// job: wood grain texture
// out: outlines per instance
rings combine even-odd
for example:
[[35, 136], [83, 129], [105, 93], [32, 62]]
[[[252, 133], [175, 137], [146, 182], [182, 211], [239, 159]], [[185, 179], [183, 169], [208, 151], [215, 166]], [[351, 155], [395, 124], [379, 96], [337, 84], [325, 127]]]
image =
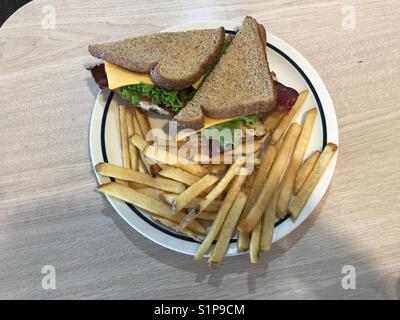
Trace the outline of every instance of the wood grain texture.
[[[400, 85], [399, 50], [400, 36], [399, 1], [358, 0], [348, 1], [242, 1], [234, 0], [210, 1], [128, 1], [39, 1], [35, 0], [17, 11], [0, 29], [0, 176], [0, 298], [42, 299], [79, 298], [200, 298], [267, 299], [358, 298], [399, 299], [400, 295], [400, 206], [400, 150], [398, 143], [400, 128], [400, 113], [398, 91]], [[251, 265], [247, 255], [226, 259], [220, 269], [211, 271], [205, 263], [195, 263], [191, 257], [167, 250], [145, 239], [127, 225], [114, 211], [102, 195], [95, 191], [96, 182], [90, 162], [88, 143], [89, 120], [97, 89], [84, 67], [94, 60], [87, 53], [87, 43], [155, 32], [170, 26], [191, 21], [214, 19], [240, 21], [244, 15], [253, 15], [271, 31], [300, 51], [318, 71], [328, 88], [336, 108], [340, 129], [340, 149], [336, 172], [327, 195], [310, 218], [294, 232], [274, 245], [272, 251], [262, 257], [259, 265]], [[41, 267], [47, 264], [55, 265], [57, 273], [57, 290], [41, 289]], [[355, 266], [357, 273], [356, 290], [343, 290], [341, 286], [341, 268], [347, 264]], [[50, 2], [56, 10], [56, 30], [46, 30], [41, 27], [42, 7]], [[355, 7], [356, 30], [343, 30], [342, 25], [342, 7], [349, 2]]]

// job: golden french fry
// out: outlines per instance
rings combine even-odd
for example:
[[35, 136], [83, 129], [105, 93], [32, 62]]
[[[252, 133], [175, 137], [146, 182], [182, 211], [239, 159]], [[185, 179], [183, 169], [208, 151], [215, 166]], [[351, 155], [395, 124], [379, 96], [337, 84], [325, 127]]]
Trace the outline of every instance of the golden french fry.
[[[165, 193], [164, 193], [160, 195], [160, 198], [168, 204], [171, 205], [175, 201], [178, 196], [177, 194]], [[214, 200], [207, 208], [208, 213], [209, 212], [218, 212], [223, 202], [220, 200]], [[197, 198], [194, 199], [185, 206], [185, 208], [193, 209], [197, 208], [199, 204], [202, 200], [202, 198], [195, 197]]]
[[143, 139], [140, 135], [136, 134], [130, 137], [130, 142], [141, 151], [144, 152], [148, 145], [148, 144], [145, 139]]
[[147, 158], [142, 151], [141, 153], [140, 151], [140, 157], [143, 168], [145, 172], [149, 174], [153, 177], [155, 177], [154, 175], [154, 171], [151, 166], [148, 159]]
[[179, 212], [184, 208], [194, 199], [201, 193], [209, 187], [216, 183], [218, 180], [218, 176], [212, 174], [208, 174], [189, 187], [184, 191], [180, 193], [172, 205], [174, 212]]
[[136, 141], [136, 137], [138, 137], [142, 138], [141, 140], [145, 141], [143, 138], [145, 137], [142, 132], [140, 125], [137, 119], [136, 112], [137, 114], [137, 108], [133, 108], [132, 118], [134, 127], [134, 131], [135, 133], [133, 141], [131, 136], [130, 141], [131, 145], [132, 143], [137, 147], [140, 152], [139, 151], [140, 161], [139, 166], [147, 173], [152, 175], [152, 177], [156, 177], [154, 175], [154, 168], [151, 168], [151, 166], [148, 160], [141, 149], [141, 145], [139, 145], [139, 146], [132, 142]]
[[120, 129], [121, 141], [122, 153], [123, 167], [125, 168], [129, 168], [131, 167], [130, 162], [129, 145], [128, 138], [128, 132], [126, 116], [127, 112], [126, 107], [125, 105], [119, 105], [119, 109]]
[[132, 118], [134, 130], [135, 135], [138, 135], [143, 138], [144, 137], [141, 130], [140, 125], [137, 119], [135, 110], [136, 110], [135, 106], [133, 109], [132, 107]]
[[274, 131], [272, 135], [271, 142], [273, 144], [277, 143], [281, 137], [286, 131], [295, 116], [300, 109], [303, 105], [308, 95], [308, 90], [307, 90], [300, 92], [300, 93], [297, 99], [297, 100], [291, 109], [288, 114], [287, 114], [283, 117]]
[[296, 219], [299, 215], [312, 193], [329, 164], [337, 149], [337, 145], [333, 143], [328, 143], [325, 147], [320, 156], [317, 162], [298, 193], [290, 204], [288, 210], [291, 215], [293, 219]]
[[101, 175], [115, 178], [121, 180], [135, 182], [158, 189], [163, 190], [174, 193], [181, 193], [186, 189], [185, 185], [179, 182], [164, 178], [156, 177], [158, 178], [152, 178], [150, 175], [129, 169], [124, 168], [108, 163], [98, 163], [95, 168], [97, 173]]
[[254, 229], [261, 218], [272, 196], [275, 189], [278, 185], [281, 177], [284, 171], [288, 160], [295, 144], [301, 131], [301, 126], [294, 122], [290, 127], [288, 132], [285, 136], [282, 147], [276, 157], [265, 183], [256, 201], [246, 217], [241, 222], [239, 225], [239, 231], [250, 233]]
[[245, 218], [253, 206], [260, 194], [264, 184], [278, 152], [274, 145], [269, 145], [263, 157], [261, 164], [255, 173], [255, 177], [253, 183], [250, 188], [249, 196], [244, 209], [241, 218], [241, 222]]
[[306, 160], [304, 162], [301, 166], [297, 174], [294, 185], [294, 194], [297, 194], [303, 185], [305, 181], [309, 175], [318, 159], [321, 153], [321, 152], [317, 150]]
[[229, 165], [223, 164], [217, 164], [215, 165], [210, 165], [209, 169], [211, 173], [213, 173], [221, 176], [225, 174], [227, 170], [228, 166]]
[[[158, 216], [175, 222], [180, 223], [184, 216], [184, 213], [174, 214], [172, 212], [170, 206], [164, 203], [146, 195], [138, 192], [128, 186], [115, 182], [110, 182], [112, 183], [105, 184], [98, 187], [97, 190], [101, 192], [119, 199], [132, 204], [153, 214]], [[206, 232], [205, 228], [198, 221], [194, 221], [186, 228], [199, 234], [205, 234]]]
[[267, 115], [263, 122], [263, 124], [268, 133], [272, 133], [275, 129], [281, 120], [283, 118], [284, 114], [283, 112], [272, 111], [271, 113]]
[[[248, 250], [249, 249], [250, 241], [250, 236], [249, 234], [238, 231], [237, 247], [239, 252], [243, 252]], [[253, 184], [255, 177], [255, 171], [253, 170], [252, 174], [248, 176], [243, 184], [242, 189], [242, 190], [246, 195], [249, 199], [249, 197], [251, 193], [251, 187]], [[241, 218], [243, 216], [243, 212], [242, 214]]]
[[208, 172], [207, 170], [200, 165], [196, 164], [189, 164], [175, 163], [174, 166], [181, 169], [186, 171], [199, 177], [201, 177], [205, 176]]
[[313, 128], [317, 112], [317, 108], [313, 108], [307, 112], [305, 117], [304, 124], [303, 128], [299, 137], [295, 148], [292, 155], [289, 166], [283, 179], [282, 185], [277, 205], [277, 218], [283, 218], [287, 214], [287, 210], [292, 193], [293, 189], [294, 182], [301, 164], [303, 158], [309, 143]]
[[278, 149], [279, 151], [282, 146], [284, 138], [284, 135], [282, 135], [280, 139], [274, 144], [272, 144], [276, 147], [277, 151]]
[[270, 250], [272, 243], [275, 222], [276, 220], [276, 207], [279, 194], [279, 188], [276, 189], [272, 198], [268, 205], [268, 206], [265, 212], [262, 220], [262, 224], [259, 250], [264, 252]]
[[260, 244], [261, 228], [261, 221], [259, 221], [256, 227], [252, 232], [251, 234], [250, 247], [250, 251], [249, 249], [250, 255], [250, 259], [251, 263], [258, 263], [259, 261], [259, 248]]
[[[146, 188], [149, 186], [140, 183], [134, 182], [128, 182], [128, 186], [134, 189], [139, 189]], [[121, 182], [120, 180], [119, 182]]]
[[244, 252], [248, 250], [250, 245], [250, 234], [238, 231], [238, 235], [237, 246], [239, 252]]
[[215, 212], [206, 212], [204, 211], [200, 213], [197, 217], [197, 219], [208, 221], [214, 221], [217, 215], [217, 213]]
[[197, 182], [197, 181], [201, 178], [197, 176], [183, 170], [179, 168], [173, 167], [172, 167], [165, 169], [161, 170], [158, 174], [161, 176], [172, 179], [183, 183], [187, 185], [191, 185]]
[[[273, 145], [269, 145], [263, 157], [261, 164], [257, 170], [254, 176], [254, 180], [252, 184], [247, 189], [249, 190], [248, 197], [246, 204], [241, 217], [240, 216], [240, 221], [243, 221], [253, 206], [261, 191], [263, 187], [264, 183], [271, 168], [275, 158], [277, 154], [277, 148]], [[251, 234], [239, 231], [238, 238], [238, 247], [239, 251], [246, 251], [249, 249], [250, 241], [250, 235]]]
[[231, 238], [235, 228], [245, 204], [247, 197], [243, 192], [239, 192], [223, 224], [222, 228], [218, 237], [217, 242], [209, 259], [209, 265], [213, 267], [217, 267], [222, 261], [228, 249]]
[[[133, 188], [138, 192], [144, 194], [157, 200], [161, 199], [160, 198], [160, 195], [164, 192], [161, 190], [149, 187], [145, 187], [143, 188]], [[130, 182], [128, 185], [131, 187]]]
[[196, 211], [196, 215], [204, 210], [225, 190], [228, 185], [238, 173], [240, 169], [245, 162], [245, 158], [241, 157], [236, 160], [234, 164], [232, 164], [228, 170], [225, 175], [219, 182], [208, 194], [203, 201], [201, 201], [197, 210]]
[[[142, 137], [147, 140], [153, 139], [151, 137], [151, 128], [150, 123], [148, 119], [147, 115], [145, 111], [138, 108], [134, 108], [135, 117], [136, 117], [138, 124], [142, 134]], [[149, 137], [148, 135], [149, 133]]]
[[218, 210], [217, 216], [214, 221], [206, 237], [200, 246], [195, 256], [195, 260], [201, 260], [209, 249], [211, 247], [212, 243], [220, 231], [223, 224], [231, 208], [233, 203], [237, 197], [237, 196], [240, 191], [242, 185], [246, 178], [247, 177], [243, 175], [238, 175], [240, 176], [236, 176], [230, 187], [228, 192], [219, 211]]
[[186, 229], [182, 229], [179, 224], [170, 220], [162, 218], [160, 218], [156, 216], [154, 216], [153, 219], [166, 226], [169, 228], [174, 230], [174, 231], [182, 233], [196, 241], [201, 242], [204, 238], [204, 236], [196, 233], [190, 230]]
[[[130, 168], [134, 170], [138, 171], [139, 165], [139, 153], [136, 147], [130, 143], [128, 142], [129, 151], [130, 157]], [[133, 112], [130, 108], [126, 108], [126, 117], [127, 131], [128, 139], [135, 134], [133, 118]]]

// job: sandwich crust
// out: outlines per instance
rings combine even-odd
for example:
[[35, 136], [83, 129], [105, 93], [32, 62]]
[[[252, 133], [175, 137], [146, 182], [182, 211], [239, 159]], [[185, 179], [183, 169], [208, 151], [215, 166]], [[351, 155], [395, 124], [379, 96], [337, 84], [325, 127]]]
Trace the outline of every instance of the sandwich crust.
[[[204, 115], [214, 118], [230, 118], [260, 112], [270, 111], [276, 104], [276, 93], [266, 54], [266, 33], [264, 27], [258, 23], [254, 18], [246, 17], [239, 31], [225, 53], [206, 79], [193, 98], [187, 105], [175, 118], [180, 127], [190, 127], [194, 129], [200, 129], [192, 124], [199, 125], [205, 121], [198, 118]], [[195, 120], [188, 117], [194, 115], [198, 116]]]
[[142, 73], [149, 73], [154, 83], [159, 87], [172, 90], [180, 90], [190, 86], [199, 79], [214, 65], [218, 58], [222, 49], [225, 35], [223, 26], [217, 29], [201, 30], [196, 30], [184, 32], [169, 32], [154, 34], [105, 43], [89, 45], [88, 49], [91, 55], [98, 58], [120, 66], [132, 71]]

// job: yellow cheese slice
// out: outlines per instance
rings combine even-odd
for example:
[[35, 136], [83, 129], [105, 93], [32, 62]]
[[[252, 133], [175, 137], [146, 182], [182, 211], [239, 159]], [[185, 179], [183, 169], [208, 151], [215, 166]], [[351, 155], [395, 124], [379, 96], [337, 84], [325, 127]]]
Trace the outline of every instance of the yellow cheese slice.
[[108, 62], [105, 62], [105, 67], [109, 88], [111, 90], [125, 86], [130, 85], [137, 84], [141, 82], [148, 84], [154, 84], [149, 75], [140, 73], [133, 72], [119, 66], [112, 64]]
[[199, 80], [192, 84], [192, 87], [197, 90], [201, 83], [204, 77], [203, 75]]
[[208, 128], [213, 126], [216, 125], [230, 121], [236, 118], [232, 118], [218, 119], [214, 118], [204, 117], [204, 127], [202, 129]]
[[[152, 80], [148, 74], [138, 73], [131, 71], [111, 63], [105, 61], [105, 67], [108, 83], [109, 89], [113, 90], [114, 89], [129, 85], [139, 84], [141, 82], [152, 85], [154, 84]], [[193, 84], [193, 88], [198, 89], [204, 76], [197, 81]]]

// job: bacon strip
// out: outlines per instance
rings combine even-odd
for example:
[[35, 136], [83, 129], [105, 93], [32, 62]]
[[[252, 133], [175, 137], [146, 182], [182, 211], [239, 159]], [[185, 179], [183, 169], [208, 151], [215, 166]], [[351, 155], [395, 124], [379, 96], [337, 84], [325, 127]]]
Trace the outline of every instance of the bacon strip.
[[274, 81], [275, 86], [277, 95], [277, 103], [273, 111], [284, 112], [286, 113], [289, 112], [296, 101], [298, 97], [299, 93], [294, 89], [286, 86], [277, 81]]
[[91, 71], [91, 73], [95, 81], [98, 85], [100, 89], [108, 88], [108, 81], [105, 69], [105, 65], [103, 63], [101, 64], [95, 65], [91, 67], [87, 68], [87, 70]]

